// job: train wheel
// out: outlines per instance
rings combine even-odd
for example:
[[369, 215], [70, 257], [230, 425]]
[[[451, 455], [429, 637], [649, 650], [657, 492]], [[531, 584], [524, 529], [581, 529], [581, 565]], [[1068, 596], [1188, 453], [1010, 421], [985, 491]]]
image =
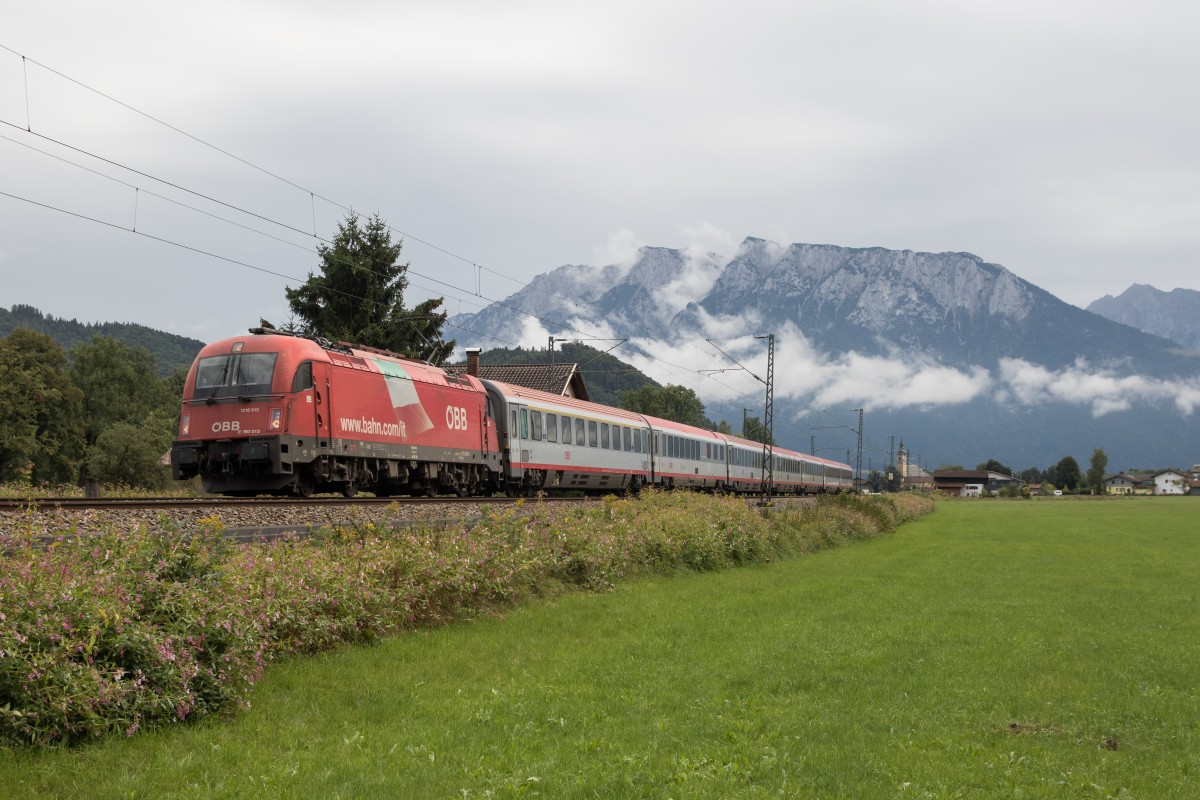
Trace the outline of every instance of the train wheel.
[[305, 498], [311, 497], [314, 492], [314, 482], [310, 473], [304, 472], [297, 477], [295, 484], [295, 494], [300, 497]]
[[439, 487], [437, 481], [433, 480], [430, 480], [426, 482], [424, 489], [425, 496], [432, 498], [437, 496], [439, 492]]
[[352, 498], [356, 496], [358, 491], [357, 483], [349, 481], [341, 485], [341, 492], [344, 497], [348, 498]]

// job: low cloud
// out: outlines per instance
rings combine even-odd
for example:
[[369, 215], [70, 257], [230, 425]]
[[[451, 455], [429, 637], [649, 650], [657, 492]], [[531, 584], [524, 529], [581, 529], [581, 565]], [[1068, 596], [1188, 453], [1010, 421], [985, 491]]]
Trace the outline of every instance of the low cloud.
[[[821, 351], [792, 323], [775, 332], [775, 401], [786, 401], [797, 415], [828, 408], [861, 408], [868, 410], [934, 409], [961, 405], [987, 396], [999, 404], [1032, 407], [1059, 402], [1084, 407], [1096, 418], [1142, 405], [1171, 405], [1183, 416], [1191, 415], [1200, 405], [1200, 378], [1164, 379], [1138, 375], [1123, 375], [1079, 361], [1066, 368], [1052, 369], [1021, 359], [1003, 358], [994, 371], [980, 365], [957, 367], [903, 353], [871, 355], [853, 351], [837, 355]], [[691, 387], [705, 402], [713, 419], [740, 417], [741, 409], [761, 406], [767, 369], [767, 342], [759, 338], [762, 321], [754, 316], [715, 316], [698, 307], [691, 313], [692, 331], [676, 340], [633, 338], [612, 352], [659, 382]], [[574, 318], [566, 331], [550, 331], [536, 319], [524, 318], [519, 339], [523, 347], [546, 348], [548, 336], [581, 341], [606, 351], [619, 336], [609, 320]], [[688, 267], [684, 274], [656, 294], [662, 307], [682, 306], [685, 298], [702, 297], [720, 273], [722, 259], [702, 248], [689, 251]], [[618, 233], [609, 241], [632, 245], [637, 238]]]
[[1182, 415], [1190, 415], [1200, 404], [1200, 379], [1160, 379], [1137, 375], [1120, 376], [1110, 371], [1092, 368], [1082, 360], [1067, 368], [1054, 370], [1019, 359], [1002, 359], [999, 366], [999, 380], [1007, 394], [1023, 405], [1031, 406], [1049, 402], [1064, 402], [1090, 406], [1094, 417], [1130, 409], [1134, 403], [1172, 403]]
[[595, 249], [595, 255], [596, 263], [603, 265], [616, 265], [625, 273], [636, 262], [641, 248], [645, 245], [632, 229], [620, 229], [609, 233], [604, 245]]

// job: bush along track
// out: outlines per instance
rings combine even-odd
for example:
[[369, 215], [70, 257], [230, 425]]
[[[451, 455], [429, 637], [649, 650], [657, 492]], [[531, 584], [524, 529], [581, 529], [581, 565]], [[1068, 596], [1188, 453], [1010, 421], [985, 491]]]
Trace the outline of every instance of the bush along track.
[[646, 490], [638, 500], [608, 498], [599, 503], [563, 508], [533, 504], [488, 515], [482, 523], [457, 529], [395, 531], [369, 523], [325, 529], [308, 538], [236, 545], [222, 538], [219, 522], [210, 519], [198, 533], [185, 536], [167, 525], [74, 538], [68, 530], [48, 548], [33, 530], [0, 534], [0, 725], [0, 745], [8, 747], [69, 745], [113, 734], [130, 736], [140, 729], [235, 712], [247, 705], [252, 686], [272, 659], [321, 651], [504, 608], [531, 597], [575, 589], [602, 591], [625, 579], [772, 561], [885, 534], [934, 508], [930, 499], [910, 495], [822, 497], [815, 505], [762, 513], [742, 500]]

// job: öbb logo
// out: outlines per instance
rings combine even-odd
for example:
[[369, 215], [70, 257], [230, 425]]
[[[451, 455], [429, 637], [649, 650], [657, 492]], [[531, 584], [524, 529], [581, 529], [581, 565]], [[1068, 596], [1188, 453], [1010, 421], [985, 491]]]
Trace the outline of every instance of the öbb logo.
[[212, 424], [212, 430], [214, 433], [229, 432], [240, 432], [240, 424], [238, 420], [234, 420], [232, 421], [217, 421]]
[[445, 415], [447, 427], [452, 430], [460, 430], [464, 431], [468, 430], [468, 419], [467, 410], [462, 407], [453, 407], [447, 406]]

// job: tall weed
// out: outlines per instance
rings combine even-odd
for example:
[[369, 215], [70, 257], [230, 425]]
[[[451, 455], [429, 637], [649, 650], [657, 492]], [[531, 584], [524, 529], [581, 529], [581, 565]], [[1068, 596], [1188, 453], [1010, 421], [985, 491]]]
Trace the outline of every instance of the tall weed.
[[26, 529], [0, 536], [0, 745], [65, 745], [235, 711], [248, 703], [249, 691], [270, 659], [315, 653], [469, 615], [493, 612], [539, 594], [570, 588], [604, 590], [627, 577], [710, 570], [777, 559], [887, 533], [898, 524], [933, 509], [931, 501], [913, 497], [824, 497], [812, 506], [762, 513], [742, 500], [646, 490], [638, 500], [616, 498], [572, 508], [526, 504], [490, 514], [479, 524], [448, 529], [396, 530], [369, 522], [326, 528], [309, 537], [236, 545], [223, 538], [219, 521], [209, 519], [198, 532], [184, 535], [169, 525], [75, 537], [69, 530], [47, 545]]

